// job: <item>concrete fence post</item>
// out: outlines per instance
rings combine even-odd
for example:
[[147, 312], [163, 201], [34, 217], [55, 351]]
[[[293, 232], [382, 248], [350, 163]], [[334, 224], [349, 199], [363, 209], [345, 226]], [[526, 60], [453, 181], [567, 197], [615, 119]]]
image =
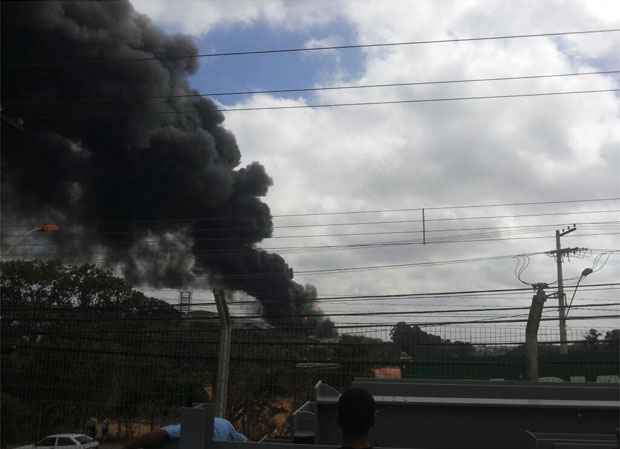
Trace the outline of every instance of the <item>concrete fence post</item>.
[[232, 332], [232, 327], [224, 290], [219, 289], [214, 291], [214, 295], [220, 320], [220, 338], [218, 356], [218, 362], [217, 381], [215, 399], [215, 416], [222, 417], [226, 417], [227, 401], [228, 385], [230, 369], [230, 359]]

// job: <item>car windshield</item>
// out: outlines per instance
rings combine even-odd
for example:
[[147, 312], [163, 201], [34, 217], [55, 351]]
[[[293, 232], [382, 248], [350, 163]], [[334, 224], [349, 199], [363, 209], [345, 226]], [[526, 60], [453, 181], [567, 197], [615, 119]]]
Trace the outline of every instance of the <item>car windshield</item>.
[[37, 443], [37, 446], [54, 446], [55, 444], [55, 438], [51, 437], [47, 437]]
[[85, 435], [78, 435], [80, 436], [76, 436], [75, 438], [79, 443], [84, 444], [94, 441], [93, 439]]

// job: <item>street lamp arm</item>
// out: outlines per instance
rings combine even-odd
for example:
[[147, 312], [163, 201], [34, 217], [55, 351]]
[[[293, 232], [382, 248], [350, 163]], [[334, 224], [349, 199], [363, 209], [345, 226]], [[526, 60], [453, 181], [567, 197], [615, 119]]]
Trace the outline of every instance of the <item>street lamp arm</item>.
[[565, 318], [568, 317], [572, 304], [576, 294], [576, 292], [582, 279], [583, 279], [583, 276], [580, 276], [573, 292], [570, 302], [567, 307], [566, 311]]
[[16, 242], [8, 248], [5, 254], [2, 254], [3, 259], [4, 258], [10, 255], [11, 251], [17, 247], [22, 243], [25, 238], [34, 233], [39, 231], [47, 233], [51, 232], [55, 232], [59, 230], [58, 225], [54, 224], [42, 224], [22, 234], [19, 238], [17, 242]]
[[578, 288], [580, 284], [581, 280], [593, 272], [592, 268], [587, 268], [582, 271], [582, 272], [577, 282], [572, 295], [570, 302], [567, 307], [565, 317], [565, 319], [568, 315], [570, 310], [574, 299]]

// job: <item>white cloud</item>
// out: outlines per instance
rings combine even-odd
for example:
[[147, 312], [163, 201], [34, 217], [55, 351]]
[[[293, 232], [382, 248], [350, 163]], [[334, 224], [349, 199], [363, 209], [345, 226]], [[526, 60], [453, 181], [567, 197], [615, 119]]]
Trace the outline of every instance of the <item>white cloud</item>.
[[[620, 190], [620, 103], [615, 93], [600, 94], [325, 109], [283, 110], [227, 113], [226, 124], [236, 134], [245, 162], [261, 160], [276, 183], [267, 197], [274, 213], [399, 208], [452, 204], [548, 200], [616, 196]], [[184, 30], [200, 34], [217, 25], [257, 22], [294, 29], [342, 17], [364, 43], [602, 28], [610, 28], [620, 23], [620, 3], [600, 3], [581, 1], [514, 2], [510, 1], [406, 2], [312, 2], [313, 7], [295, 2], [243, 2], [233, 9], [220, 2], [188, 2], [184, 7], [167, 8], [157, 1], [133, 2], [164, 24], [183, 23]], [[364, 53], [364, 69], [355, 83], [397, 82], [513, 75], [546, 74], [596, 70], [596, 64], [619, 63], [620, 33], [561, 38], [540, 38], [371, 49]], [[385, 270], [332, 276], [299, 277], [316, 283], [324, 294], [442, 290], [518, 286], [512, 272], [513, 261], [507, 261], [426, 269]], [[546, 229], [549, 239], [450, 245], [406, 246], [386, 249], [293, 253], [286, 255], [297, 270], [331, 266], [358, 266], [506, 254], [551, 249], [553, 228]], [[429, 86], [319, 93], [317, 100], [326, 103], [555, 91], [617, 88], [617, 79], [607, 76], [578, 77]], [[620, 219], [617, 214], [473, 221], [467, 226], [512, 225]], [[378, 237], [282, 240], [272, 240], [264, 246], [286, 246], [351, 243], [372, 240], [401, 240], [420, 237], [415, 234]], [[574, 209], [581, 206], [487, 209], [473, 211], [484, 215], [545, 212]], [[566, 244], [603, 248], [619, 248], [618, 236], [592, 237], [566, 240]], [[305, 99], [288, 100], [261, 94], [234, 106], [304, 104]], [[554, 262], [544, 256], [530, 273], [533, 280], [554, 280]], [[620, 273], [620, 265], [612, 263], [591, 282], [614, 281]], [[412, 226], [341, 228], [337, 231], [406, 230]], [[286, 223], [347, 221], [337, 217], [288, 219]], [[592, 260], [569, 264], [566, 272], [577, 273]], [[348, 220], [380, 220], [381, 215], [349, 216]], [[411, 214], [383, 214], [383, 219], [418, 217]], [[618, 209], [618, 202], [590, 207]], [[324, 228], [310, 229], [306, 233], [336, 232]], [[462, 216], [472, 211], [452, 211], [452, 216]], [[585, 226], [574, 235], [593, 233]], [[445, 217], [450, 213], [437, 211], [430, 216]], [[313, 44], [333, 37], [317, 36]], [[613, 225], [602, 231], [618, 231]], [[520, 299], [527, 304], [529, 294]]]
[[328, 23], [338, 18], [341, 2], [332, 0], [327, 1], [295, 2], [284, 0], [236, 0], [232, 2], [225, 0], [180, 0], [173, 2], [162, 0], [131, 0], [137, 11], [146, 14], [162, 26], [193, 35], [200, 35], [208, 33], [216, 26], [244, 26], [260, 22], [273, 26], [294, 30], [314, 25]]

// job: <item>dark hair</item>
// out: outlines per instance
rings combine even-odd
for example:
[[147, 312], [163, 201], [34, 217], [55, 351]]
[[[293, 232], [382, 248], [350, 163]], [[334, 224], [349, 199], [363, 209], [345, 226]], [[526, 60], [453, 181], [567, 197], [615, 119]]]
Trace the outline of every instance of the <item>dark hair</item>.
[[338, 403], [338, 422], [344, 437], [357, 438], [367, 436], [370, 429], [374, 424], [375, 412], [375, 402], [371, 394], [366, 390], [359, 388], [351, 388], [343, 393], [340, 397]]

